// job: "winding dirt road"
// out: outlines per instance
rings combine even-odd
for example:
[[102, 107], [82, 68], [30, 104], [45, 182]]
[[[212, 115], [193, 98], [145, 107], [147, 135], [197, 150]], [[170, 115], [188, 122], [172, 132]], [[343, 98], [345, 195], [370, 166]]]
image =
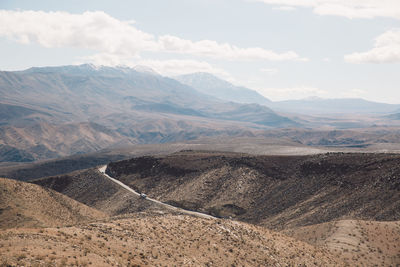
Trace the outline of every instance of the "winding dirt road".
[[[192, 211], [191, 211], [176, 207], [162, 202], [148, 197], [145, 197], [147, 198], [143, 199], [154, 203], [169, 209], [185, 214], [199, 217], [209, 219], [215, 219], [217, 218], [203, 213]], [[140, 194], [128, 186], [116, 179], [112, 177], [105, 173], [106, 169], [107, 169], [107, 165], [106, 165], [99, 168], [98, 167], [99, 172], [112, 181], [117, 184], [139, 197], [140, 197]]]

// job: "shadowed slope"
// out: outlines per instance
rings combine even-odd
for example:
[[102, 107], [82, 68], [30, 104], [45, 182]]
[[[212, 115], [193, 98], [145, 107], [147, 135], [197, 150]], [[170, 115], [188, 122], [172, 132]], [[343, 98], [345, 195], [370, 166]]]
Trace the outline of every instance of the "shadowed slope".
[[140, 192], [146, 192], [149, 196], [172, 204], [222, 217], [234, 217], [238, 219], [279, 229], [325, 222], [345, 218], [352, 218], [382, 220], [398, 220], [400, 216], [400, 155], [388, 154], [346, 154], [340, 153], [306, 156], [253, 156], [245, 154], [187, 151], [166, 156], [154, 157], [142, 157], [108, 164], [107, 173]]
[[34, 180], [33, 183], [52, 189], [89, 206], [106, 213], [110, 215], [116, 215], [142, 211], [147, 209], [160, 208], [150, 203], [152, 202], [145, 201], [139, 197], [129, 192], [120, 186], [107, 179], [96, 169], [88, 169], [90, 170], [79, 171], [63, 175]]

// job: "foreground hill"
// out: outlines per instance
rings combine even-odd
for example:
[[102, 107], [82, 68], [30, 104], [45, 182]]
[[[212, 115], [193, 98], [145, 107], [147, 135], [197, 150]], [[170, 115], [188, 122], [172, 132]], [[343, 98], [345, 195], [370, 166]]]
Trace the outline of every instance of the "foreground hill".
[[115, 218], [85, 225], [59, 228], [4, 230], [0, 231], [0, 244], [1, 264], [22, 265], [40, 264], [109, 266], [113, 265], [122, 266], [246, 266], [318, 266], [343, 265], [342, 261], [325, 250], [274, 232], [253, 225], [225, 220], [196, 218], [188, 216], [154, 213], [139, 213], [123, 218]]
[[234, 217], [238, 219], [278, 229], [321, 223], [344, 218], [353, 218], [377, 220], [400, 220], [400, 155], [390, 154], [333, 153], [305, 156], [253, 156], [244, 154], [187, 151], [166, 156], [152, 157], [141, 157], [109, 164], [106, 172], [111, 176], [116, 178], [140, 192], [144, 192], [154, 198], [190, 209], [198, 210], [222, 217]]
[[299, 240], [301, 240], [318, 247], [322, 247], [343, 258], [351, 266], [361, 265], [362, 266], [396, 266], [400, 265], [400, 221], [383, 222], [371, 221], [349, 220], [343, 220], [297, 228], [285, 231], [285, 233]]
[[[254, 156], [236, 153], [200, 151], [182, 151], [170, 155], [151, 157], [141, 157], [109, 164], [108, 173], [130, 184], [135, 189], [175, 205], [210, 213], [216, 216], [234, 218], [238, 221], [212, 218], [207, 219], [183, 215], [181, 211], [171, 210], [135, 195], [109, 180], [95, 168], [52, 177], [46, 177], [32, 182], [47, 188], [50, 188], [76, 200], [105, 213], [90, 220], [80, 220], [78, 225], [68, 227], [0, 230], [0, 265], [67, 265], [124, 266], [131, 265], [226, 266], [395, 266], [400, 263], [399, 184], [398, 174], [400, 156], [391, 154], [355, 154], [333, 153], [303, 156]], [[33, 204], [44, 198], [43, 193], [31, 189], [24, 191]], [[283, 231], [279, 233], [239, 221], [246, 221], [272, 227]], [[42, 208], [55, 209], [54, 200], [40, 203]], [[42, 217], [42, 209], [29, 206], [29, 210]], [[382, 221], [340, 220], [344, 218], [351, 219], [357, 218], [372, 219]], [[19, 226], [32, 227], [31, 219]], [[14, 220], [18, 215], [7, 214], [7, 218]], [[18, 208], [26, 206], [25, 202], [14, 205]], [[26, 183], [11, 181], [17, 184], [19, 188]], [[104, 218], [105, 214], [119, 216]], [[19, 197], [14, 194], [13, 201]]]
[[90, 221], [105, 217], [105, 214], [80, 203], [61, 194], [52, 190], [41, 187], [37, 185], [1, 178], [0, 179], [0, 228], [31, 227], [52, 227], [64, 225], [68, 225]]

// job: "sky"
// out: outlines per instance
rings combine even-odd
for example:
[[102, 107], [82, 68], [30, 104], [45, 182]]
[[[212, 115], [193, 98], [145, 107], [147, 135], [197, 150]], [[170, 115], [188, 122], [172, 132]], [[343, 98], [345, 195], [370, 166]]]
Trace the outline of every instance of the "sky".
[[271, 100], [298, 99], [311, 97], [332, 98], [362, 98], [373, 101], [400, 104], [400, 0], [145, 0], [88, 0], [84, 1], [24, 0], [0, 0], [0, 70], [20, 70], [35, 66], [55, 66], [88, 63], [111, 66], [148, 66], [166, 77], [196, 72], [209, 72], [236, 85], [246, 86], [257, 91]]

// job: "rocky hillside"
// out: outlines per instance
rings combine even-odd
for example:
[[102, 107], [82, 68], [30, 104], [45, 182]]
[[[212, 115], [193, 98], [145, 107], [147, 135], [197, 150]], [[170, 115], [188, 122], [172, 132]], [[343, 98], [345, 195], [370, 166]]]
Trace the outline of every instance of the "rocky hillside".
[[230, 217], [278, 229], [321, 223], [346, 218], [381, 220], [400, 220], [400, 155], [390, 154], [333, 153], [305, 156], [253, 156], [245, 154], [185, 151], [167, 156], [151, 157], [141, 157], [109, 164], [106, 172], [111, 176], [115, 177], [140, 192], [144, 192], [154, 198], [190, 209], [197, 210], [222, 217]]
[[[138, 157], [109, 164], [108, 173], [139, 191], [174, 205], [208, 213], [222, 218], [207, 219], [185, 215], [150, 202], [131, 193], [109, 180], [96, 169], [89, 169], [32, 181], [39, 188], [45, 187], [47, 191], [55, 193], [70, 201], [70, 197], [82, 203], [78, 205], [97, 209], [102, 216], [86, 220], [78, 220], [79, 224], [74, 226], [53, 228], [0, 230], [0, 264], [7, 265], [52, 264], [59, 265], [69, 264], [102, 266], [119, 265], [174, 265], [197, 266], [201, 265], [268, 266], [357, 266], [395, 266], [400, 263], [398, 243], [400, 239], [399, 210], [399, 168], [400, 155], [390, 154], [358, 154], [332, 153], [302, 156], [259, 156], [237, 153], [186, 150], [167, 155]], [[57, 209], [57, 202], [52, 199], [47, 200], [43, 193], [30, 189], [23, 194], [31, 199], [30, 203], [41, 202], [33, 207], [18, 202], [15, 209], [22, 207], [33, 212], [20, 226], [39, 226], [50, 225], [47, 221], [40, 224], [31, 223], [36, 217], [43, 218], [43, 209], [52, 210]], [[18, 214], [4, 213], [13, 225]], [[283, 231], [279, 233], [269, 230], [263, 226]], [[68, 219], [68, 226], [76, 222]], [[6, 193], [20, 199], [19, 195]], [[57, 218], [57, 212], [51, 214]]]
[[78, 226], [58, 228], [5, 230], [0, 231], [0, 265], [16, 265], [23, 266], [36, 264], [40, 265], [119, 266], [295, 266], [323, 266], [344, 265], [342, 261], [324, 249], [320, 249], [306, 243], [266, 229], [247, 224], [225, 220], [196, 218], [187, 216], [155, 213], [138, 213], [124, 218], [116, 218]]
[[1, 178], [0, 179], [0, 228], [33, 227], [51, 227], [76, 224], [91, 221], [105, 217], [104, 213], [91, 208], [50, 189], [47, 189], [37, 185]]

